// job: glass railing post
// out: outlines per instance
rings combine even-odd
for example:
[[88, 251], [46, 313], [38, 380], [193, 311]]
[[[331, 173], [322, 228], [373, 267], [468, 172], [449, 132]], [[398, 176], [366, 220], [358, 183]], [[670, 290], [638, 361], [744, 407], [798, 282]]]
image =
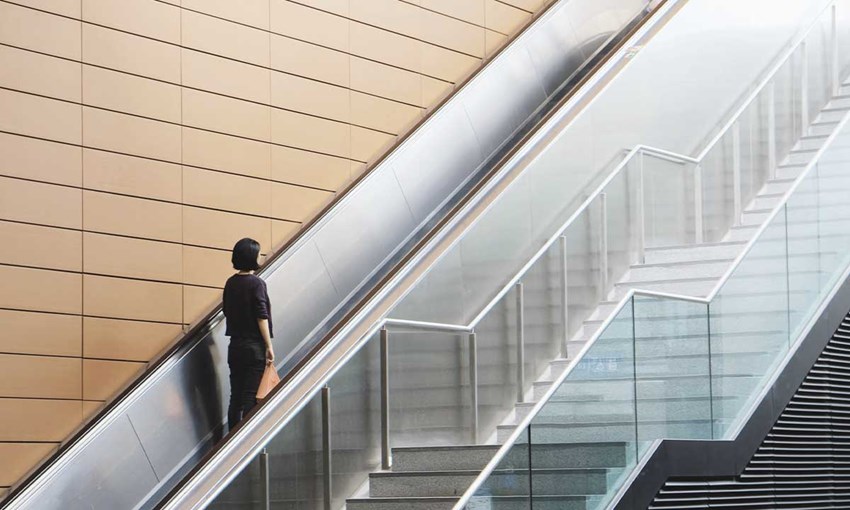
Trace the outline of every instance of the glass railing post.
[[473, 331], [468, 337], [469, 361], [470, 407], [471, 405], [471, 434], [472, 444], [478, 444], [479, 440], [479, 406], [478, 383], [477, 339], [476, 335]]
[[734, 221], [733, 226], [740, 226], [742, 221], [742, 205], [741, 172], [741, 145], [740, 122], [735, 122], [732, 128], [732, 140], [733, 162], [732, 166], [733, 176], [733, 199]]
[[791, 272], [790, 259], [789, 236], [788, 209], [787, 204], [783, 206], [782, 214], [784, 218], [784, 232], [785, 254], [786, 288], [786, 309], [787, 331], [789, 349], [793, 342], [792, 338], [793, 334], [792, 327], [792, 312], [791, 289]]
[[631, 330], [632, 364], [632, 373], [634, 414], [634, 425], [635, 439], [634, 444], [636, 460], [640, 458], [640, 432], [639, 409], [638, 379], [637, 374], [637, 330], [635, 312], [635, 299], [633, 295], [630, 302], [627, 306], [630, 307], [632, 329]]
[[709, 426], [710, 439], [715, 439], [715, 423], [714, 400], [714, 390], [713, 392], [714, 381], [712, 353], [712, 337], [711, 326], [710, 303], [706, 303], [706, 329], [707, 351], [708, 385]]
[[800, 136], [804, 136], [809, 125], [809, 76], [808, 61], [809, 59], [807, 41], [803, 41], [800, 46], [801, 56], [801, 95], [800, 99], [801, 111], [801, 125]]
[[694, 169], [694, 180], [693, 184], [694, 188], [694, 217], [695, 239], [695, 244], [702, 244], [704, 241], [704, 231], [703, 222], [704, 214], [703, 195], [702, 172], [702, 168], [700, 164], [697, 164]]
[[837, 3], [833, 3], [831, 10], [830, 45], [830, 68], [831, 92], [833, 96], [838, 94], [840, 89], [840, 74], [839, 55], [838, 30]]
[[570, 336], [569, 325], [569, 317], [568, 308], [569, 304], [568, 277], [568, 262], [567, 241], [566, 236], [561, 235], [559, 239], [559, 248], [561, 272], [561, 286], [562, 290], [561, 301], [561, 318], [563, 325], [562, 350], [562, 355], [565, 359], [569, 358], [569, 348], [568, 348]]
[[771, 81], [767, 87], [766, 91], [767, 97], [767, 115], [768, 153], [768, 170], [770, 179], [775, 179], [777, 174], [777, 139], [776, 104], [775, 81]]
[[605, 295], [608, 285], [608, 241], [607, 194], [603, 192], [599, 194], [601, 213], [600, 248], [600, 289], [603, 296]]
[[645, 217], [645, 201], [644, 162], [644, 155], [642, 150], [638, 156], [639, 161], [638, 174], [637, 199], [638, 209], [637, 220], [638, 236], [637, 234], [638, 244], [638, 262], [641, 264], [645, 263], [646, 240]]
[[270, 480], [269, 471], [269, 457], [266, 449], [264, 448], [259, 456], [260, 481], [261, 485], [261, 506], [262, 510], [270, 510], [270, 489], [269, 484]]
[[516, 326], [517, 330], [516, 343], [516, 364], [517, 402], [521, 403], [525, 401], [524, 392], [525, 368], [525, 343], [524, 320], [524, 303], [523, 286], [522, 282], [518, 282], [515, 286], [516, 296]]
[[391, 466], [390, 427], [389, 396], [389, 371], [388, 348], [388, 331], [385, 327], [380, 330], [380, 378], [381, 400], [381, 464], [383, 470], [389, 470]]
[[323, 459], [323, 482], [324, 510], [331, 510], [332, 504], [332, 455], [331, 432], [330, 395], [330, 387], [324, 386], [321, 392], [322, 420], [322, 437]]

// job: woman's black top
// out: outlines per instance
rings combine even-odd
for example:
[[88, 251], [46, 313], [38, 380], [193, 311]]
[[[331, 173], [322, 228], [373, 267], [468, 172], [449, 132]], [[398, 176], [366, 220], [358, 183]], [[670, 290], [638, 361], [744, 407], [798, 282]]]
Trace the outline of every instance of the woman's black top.
[[227, 280], [223, 294], [223, 309], [226, 319], [226, 335], [232, 338], [247, 339], [262, 339], [257, 319], [268, 319], [270, 333], [273, 338], [273, 328], [271, 314], [271, 305], [268, 295], [265, 281], [253, 274], [235, 274]]

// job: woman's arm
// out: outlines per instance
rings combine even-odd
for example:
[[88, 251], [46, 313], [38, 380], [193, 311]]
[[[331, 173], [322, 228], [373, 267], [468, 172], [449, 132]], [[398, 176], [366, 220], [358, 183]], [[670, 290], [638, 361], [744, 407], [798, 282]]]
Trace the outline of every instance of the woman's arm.
[[269, 323], [268, 319], [258, 319], [258, 323], [260, 331], [266, 346], [266, 355], [267, 361], [274, 361], [274, 354], [269, 327]]

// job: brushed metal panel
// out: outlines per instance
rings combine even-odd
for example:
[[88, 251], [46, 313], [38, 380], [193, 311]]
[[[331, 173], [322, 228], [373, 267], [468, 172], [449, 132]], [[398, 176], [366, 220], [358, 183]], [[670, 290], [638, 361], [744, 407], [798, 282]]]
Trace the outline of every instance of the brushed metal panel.
[[512, 132], [545, 100], [547, 95], [535, 69], [525, 44], [516, 44], [508, 50], [510, 58], [493, 63], [493, 68], [488, 70], [493, 78], [489, 85], [473, 94], [464, 92], [459, 99], [463, 104], [481, 146], [482, 156], [487, 157], [509, 138]]
[[315, 242], [312, 240], [305, 243], [274, 272], [267, 279], [268, 291], [272, 301], [273, 322], [276, 326], [274, 342], [276, 354], [281, 362], [304, 340], [308, 333], [330, 313], [342, 298], [332, 281]]
[[415, 218], [420, 221], [424, 219], [482, 162], [482, 150], [462, 103], [450, 102], [432, 118], [428, 129], [419, 131], [412, 137], [410, 145], [404, 147], [395, 154], [393, 161], [397, 177]]
[[154, 473], [143, 451], [133, 428], [127, 416], [122, 416], [89, 444], [86, 453], [75, 458], [65, 471], [50, 484], [31, 503], [31, 507], [43, 509], [52, 508], [74, 510], [112, 510], [120, 508], [133, 508], [157, 481]]
[[174, 469], [183, 465], [187, 459], [203, 454], [210, 440], [215, 441], [221, 437], [219, 428], [225, 420], [229, 387], [227, 360], [227, 342], [223, 335], [223, 323], [182, 358], [177, 367], [157, 382], [155, 388], [136, 403], [127, 415], [135, 429], [158, 479], [165, 479]]
[[549, 22], [538, 30], [528, 34], [527, 48], [547, 95], [551, 94], [561, 86], [565, 76], [569, 76], [573, 72], [584, 62], [585, 56], [580, 45], [571, 21], [570, 11], [561, 5], [552, 13]]
[[397, 180], [392, 172], [383, 172], [369, 177], [367, 186], [356, 191], [356, 195], [342, 207], [315, 238], [316, 245], [340, 296], [346, 296], [362, 282], [364, 275], [368, 275], [384, 257], [397, 247], [414, 228], [416, 224]]

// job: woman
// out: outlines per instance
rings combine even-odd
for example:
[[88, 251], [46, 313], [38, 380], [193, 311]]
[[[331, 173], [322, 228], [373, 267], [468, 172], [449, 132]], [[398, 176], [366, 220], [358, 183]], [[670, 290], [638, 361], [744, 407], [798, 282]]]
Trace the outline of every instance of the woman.
[[232, 265], [238, 272], [229, 278], [225, 285], [223, 296], [223, 308], [226, 319], [226, 335], [230, 337], [228, 352], [231, 392], [228, 411], [228, 424], [230, 431], [257, 404], [256, 395], [266, 365], [275, 359], [272, 345], [273, 329], [271, 317], [271, 307], [265, 282], [253, 273], [259, 268], [260, 246], [258, 242], [248, 237], [237, 242], [232, 251]]

